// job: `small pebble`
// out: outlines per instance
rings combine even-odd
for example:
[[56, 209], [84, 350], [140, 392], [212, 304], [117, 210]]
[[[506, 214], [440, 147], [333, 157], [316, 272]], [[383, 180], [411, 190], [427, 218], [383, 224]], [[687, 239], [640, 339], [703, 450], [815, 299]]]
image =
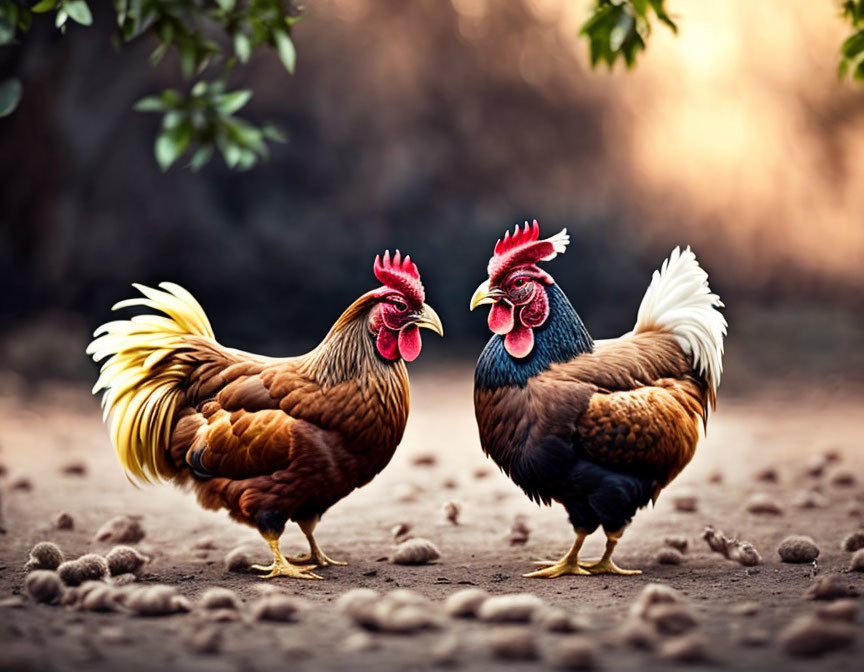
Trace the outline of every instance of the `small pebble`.
[[740, 645], [750, 647], [759, 647], [767, 645], [770, 641], [770, 636], [767, 630], [759, 628], [746, 628], [738, 634], [737, 640]]
[[698, 499], [695, 494], [687, 492], [679, 494], [673, 497], [672, 500], [673, 505], [676, 511], [683, 512], [694, 512], [698, 511]]
[[686, 663], [696, 663], [705, 662], [710, 659], [710, 650], [709, 643], [706, 637], [700, 633], [692, 633], [690, 634], [670, 639], [663, 643], [660, 650], [660, 654], [662, 658], [670, 661]]
[[527, 593], [519, 593], [493, 596], [487, 599], [481, 604], [477, 612], [478, 618], [483, 621], [501, 623], [505, 622], [524, 623], [531, 621], [535, 612], [544, 606], [543, 600], [535, 595]]
[[412, 460], [412, 464], [415, 466], [435, 466], [437, 463], [437, 458], [434, 454], [428, 453], [415, 456]]
[[656, 563], [663, 565], [679, 565], [684, 561], [684, 557], [681, 552], [673, 548], [663, 548], [656, 554]]
[[61, 466], [60, 470], [62, 474], [74, 476], [84, 476], [87, 472], [87, 464], [79, 460], [75, 460], [66, 463]]
[[135, 549], [129, 546], [116, 546], [105, 556], [111, 576], [115, 576], [128, 573], [135, 573], [149, 560]]
[[857, 597], [858, 593], [854, 586], [849, 584], [849, 580], [839, 574], [826, 574], [815, 579], [808, 589], [805, 591], [804, 596], [813, 600], [832, 600], [840, 598], [853, 597]]
[[551, 607], [538, 609], [533, 616], [533, 620], [543, 629], [550, 632], [565, 633], [572, 633], [581, 632], [588, 629], [586, 623], [563, 608]]
[[864, 531], [857, 531], [849, 534], [842, 540], [842, 550], [849, 552], [854, 552], [864, 548]]
[[23, 567], [27, 570], [42, 569], [55, 570], [64, 562], [64, 556], [62, 551], [57, 545], [52, 542], [39, 542], [31, 549], [28, 561]]
[[202, 655], [213, 655], [218, 653], [222, 650], [223, 636], [223, 632], [222, 628], [214, 624], [202, 626], [196, 624], [195, 626], [187, 630], [185, 635], [183, 641], [186, 646], [191, 652]]
[[843, 621], [853, 623], [857, 620], [858, 608], [858, 603], [852, 599], [839, 599], [820, 606], [817, 610], [817, 614], [821, 617], [826, 619]]
[[474, 470], [473, 475], [475, 479], [480, 480], [487, 478], [492, 473], [488, 469], [482, 468]]
[[623, 643], [632, 648], [646, 651], [653, 650], [657, 644], [658, 636], [655, 628], [644, 621], [640, 619], [630, 618], [624, 624], [619, 631], [619, 635]]
[[51, 604], [59, 602], [63, 594], [64, 588], [62, 581], [56, 572], [47, 570], [36, 570], [29, 573], [25, 581], [25, 588], [30, 597], [37, 602]]
[[554, 644], [549, 650], [545, 658], [554, 668], [568, 670], [592, 670], [596, 665], [596, 651], [595, 646], [589, 639], [579, 636], [565, 637]]
[[667, 537], [663, 540], [665, 545], [678, 551], [683, 554], [687, 552], [689, 547], [689, 542], [686, 537], [678, 536], [674, 536], [672, 537]]
[[336, 602], [337, 609], [349, 617], [358, 625], [369, 628], [375, 628], [376, 618], [375, 610], [381, 599], [380, 595], [377, 591], [367, 588], [357, 588], [348, 591], [340, 596]]
[[491, 655], [497, 659], [509, 661], [521, 661], [536, 660], [537, 652], [534, 635], [529, 629], [517, 627], [499, 627], [493, 629], [487, 634], [487, 641]]
[[828, 504], [827, 500], [823, 494], [815, 490], [809, 490], [796, 497], [793, 503], [797, 508], [808, 509], [825, 508]]
[[742, 566], [751, 567], [759, 565], [762, 561], [761, 556], [753, 545], [748, 542], [743, 542], [739, 544], [735, 558]]
[[781, 648], [789, 655], [801, 657], [814, 657], [832, 651], [848, 647], [854, 643], [857, 632], [856, 628], [848, 624], [836, 621], [819, 619], [813, 615], [804, 615], [794, 621], [781, 632], [778, 637], [778, 642]]
[[664, 584], [654, 583], [647, 585], [642, 591], [631, 607], [629, 612], [631, 617], [637, 619], [645, 619], [650, 609], [655, 605], [676, 603], [683, 602], [681, 594], [673, 588]]
[[417, 565], [430, 563], [440, 558], [440, 552], [433, 542], [427, 539], [421, 538], [415, 538], [403, 542], [398, 546], [389, 560], [391, 564], [410, 565]]
[[226, 609], [238, 610], [241, 606], [241, 601], [235, 592], [229, 589], [221, 587], [209, 587], [201, 595], [198, 602], [200, 607], [207, 610]]
[[461, 507], [456, 501], [449, 501], [443, 507], [443, 512], [446, 521], [454, 525], [459, 525], [459, 516], [461, 511]]
[[253, 563], [247, 551], [242, 548], [235, 548], [225, 556], [225, 569], [230, 572], [238, 572], [240, 573], [249, 572]]
[[120, 515], [109, 520], [100, 527], [95, 536], [96, 541], [103, 542], [109, 542], [121, 544], [133, 544], [139, 542], [146, 534], [138, 518], [125, 515]]
[[289, 622], [295, 620], [300, 607], [297, 600], [288, 595], [272, 594], [258, 599], [251, 606], [252, 618], [257, 621], [266, 621]]
[[54, 522], [54, 527], [59, 530], [70, 530], [74, 529], [74, 520], [71, 515], [66, 512], [61, 512], [55, 517]]
[[518, 514], [515, 518], [509, 533], [508, 540], [511, 546], [525, 545], [529, 539], [530, 533], [530, 529], [527, 522], [527, 517], [523, 514]]
[[394, 540], [398, 541], [402, 538], [409, 534], [412, 528], [411, 524], [405, 523], [398, 523], [391, 528], [391, 534]]
[[676, 603], [668, 604], [655, 604], [647, 612], [645, 617], [649, 622], [653, 623], [659, 632], [669, 635], [680, 635], [696, 627], [698, 623], [690, 611], [684, 604]]
[[372, 650], [378, 648], [378, 644], [374, 637], [367, 632], [359, 631], [351, 634], [340, 644], [340, 649], [347, 653], [360, 653]]
[[761, 515], [782, 515], [783, 511], [779, 504], [771, 497], [764, 493], [756, 493], [749, 498], [745, 505], [746, 511], [752, 514]]
[[65, 593], [62, 603], [78, 611], [108, 612], [123, 611], [122, 601], [127, 595], [112, 585], [99, 581], [87, 581], [77, 587], [72, 588]]
[[804, 471], [805, 475], [814, 478], [820, 478], [824, 473], [828, 465], [828, 463], [823, 454], [818, 454], [810, 457], [806, 462]]
[[101, 556], [94, 554], [87, 554], [75, 560], [63, 562], [57, 569], [59, 575], [66, 585], [73, 586], [77, 586], [87, 581], [96, 581], [104, 579], [108, 574], [109, 571], [107, 561]]
[[17, 478], [10, 483], [9, 489], [13, 491], [18, 491], [27, 492], [32, 491], [33, 487], [32, 481], [27, 477], [21, 477]]
[[488, 597], [488, 593], [482, 589], [476, 588], [465, 588], [449, 595], [445, 600], [443, 606], [445, 613], [454, 618], [473, 618], [477, 616], [477, 612], [481, 605]]
[[814, 561], [820, 555], [820, 550], [811, 537], [800, 535], [793, 535], [787, 537], [782, 541], [777, 550], [782, 562], [789, 563], [808, 563]]
[[714, 484], [719, 484], [723, 483], [724, 479], [723, 473], [719, 471], [715, 471], [708, 475], [708, 482]]
[[733, 605], [729, 608], [731, 613], [737, 616], [754, 616], [761, 612], [761, 605], [757, 602], [750, 601]]
[[173, 586], [155, 584], [135, 589], [122, 601], [125, 607], [135, 614], [142, 616], [158, 616], [191, 611], [191, 604], [184, 596], [180, 595]]
[[208, 536], [197, 539], [192, 546], [192, 550], [215, 550], [217, 546], [213, 538]]
[[838, 487], [854, 487], [857, 483], [857, 478], [854, 472], [845, 469], [843, 470], [837, 470], [832, 473], [830, 480], [831, 485]]
[[771, 466], [757, 471], [754, 475], [754, 480], [761, 482], [777, 483], [779, 480], [779, 475], [777, 470]]
[[431, 662], [435, 665], [445, 667], [449, 667], [457, 665], [459, 661], [459, 657], [462, 647], [459, 637], [454, 633], [446, 634], [434, 644], [431, 651]]
[[446, 489], [458, 489], [458, 482], [452, 478], [448, 478], [443, 481], [442, 487]]
[[864, 549], [855, 552], [852, 557], [850, 563], [849, 567], [849, 571], [864, 572]]

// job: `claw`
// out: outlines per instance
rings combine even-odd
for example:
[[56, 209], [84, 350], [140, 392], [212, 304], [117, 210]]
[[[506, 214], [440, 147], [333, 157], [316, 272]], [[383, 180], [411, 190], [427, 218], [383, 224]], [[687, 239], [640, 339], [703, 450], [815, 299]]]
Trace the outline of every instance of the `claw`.
[[345, 566], [349, 563], [342, 561], [338, 561], [330, 558], [321, 552], [315, 554], [307, 553], [301, 556], [291, 557], [287, 558], [288, 561], [295, 564], [310, 564], [317, 567], [336, 566]]
[[558, 562], [552, 562], [548, 563], [544, 561], [534, 563], [536, 564], [545, 565], [544, 568], [527, 573], [522, 576], [525, 578], [556, 578], [566, 574], [581, 575], [590, 575], [590, 572], [579, 565], [578, 562], [572, 562], [563, 560]]
[[598, 574], [633, 575], [638, 575], [642, 574], [642, 570], [635, 570], [623, 569], [619, 567], [610, 559], [602, 559], [594, 562], [584, 563], [581, 565], [588, 573], [593, 575]]
[[303, 579], [323, 579], [323, 577], [313, 572], [315, 565], [297, 565], [287, 562], [275, 562], [270, 565], [252, 565], [251, 569], [267, 573], [261, 577], [266, 579], [278, 577], [285, 577]]

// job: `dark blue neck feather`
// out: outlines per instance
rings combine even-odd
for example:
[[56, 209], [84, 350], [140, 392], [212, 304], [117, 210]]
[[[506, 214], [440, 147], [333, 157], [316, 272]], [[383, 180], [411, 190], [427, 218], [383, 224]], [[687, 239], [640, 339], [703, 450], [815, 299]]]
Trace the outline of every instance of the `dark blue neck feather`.
[[493, 335], [481, 354], [475, 372], [475, 386], [482, 389], [494, 389], [502, 387], [523, 387], [529, 379], [548, 369], [551, 363], [568, 361], [580, 354], [593, 351], [593, 341], [579, 316], [557, 284], [546, 287], [549, 303], [549, 317], [543, 325], [533, 330], [535, 342], [532, 352], [526, 358], [518, 359], [508, 354], [504, 347], [504, 336]]

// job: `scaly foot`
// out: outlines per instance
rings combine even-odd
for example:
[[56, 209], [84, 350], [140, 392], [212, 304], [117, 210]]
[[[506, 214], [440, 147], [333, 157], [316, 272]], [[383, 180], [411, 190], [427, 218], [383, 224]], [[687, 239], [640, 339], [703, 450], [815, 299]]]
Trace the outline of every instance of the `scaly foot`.
[[638, 575], [642, 574], [642, 570], [632, 570], [619, 568], [612, 559], [602, 559], [595, 562], [581, 563], [581, 567], [585, 569], [590, 574], [605, 574], [628, 575]]
[[268, 566], [260, 565], [252, 565], [251, 568], [256, 571], [267, 572], [262, 578], [268, 579], [278, 577], [285, 577], [303, 579], [323, 579], [323, 577], [312, 572], [315, 566], [311, 566], [297, 565], [293, 564], [287, 560], [275, 562]]
[[330, 558], [325, 554], [319, 550], [317, 553], [307, 553], [301, 556], [287, 558], [289, 562], [297, 564], [309, 564], [320, 567], [333, 566], [345, 566], [349, 563], [342, 561], [338, 561]]
[[590, 575], [590, 572], [584, 569], [576, 562], [565, 560], [558, 561], [538, 561], [533, 564], [542, 565], [543, 569], [536, 570], [523, 575], [524, 578], [556, 578], [566, 574], [581, 575]]

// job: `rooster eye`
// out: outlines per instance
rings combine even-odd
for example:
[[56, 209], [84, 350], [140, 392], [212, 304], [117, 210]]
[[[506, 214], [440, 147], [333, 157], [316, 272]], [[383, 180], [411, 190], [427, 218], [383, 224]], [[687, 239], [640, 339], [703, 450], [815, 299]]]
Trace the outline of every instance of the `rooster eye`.
[[392, 304], [399, 312], [403, 312], [407, 309], [407, 305], [403, 302], [397, 299], [393, 299], [395, 300], [392, 300]]
[[518, 288], [524, 286], [527, 281], [527, 279], [523, 277], [519, 277], [514, 280], [514, 286]]

